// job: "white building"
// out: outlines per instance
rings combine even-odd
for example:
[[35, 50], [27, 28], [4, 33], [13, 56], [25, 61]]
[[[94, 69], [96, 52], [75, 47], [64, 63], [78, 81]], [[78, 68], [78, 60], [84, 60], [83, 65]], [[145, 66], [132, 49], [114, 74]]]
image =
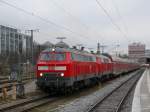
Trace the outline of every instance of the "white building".
[[15, 53], [19, 51], [22, 52], [30, 52], [31, 48], [31, 36], [23, 34], [19, 32], [18, 31], [17, 29], [1, 25], [0, 26], [0, 55], [7, 55], [9, 53]]
[[146, 49], [145, 51], [145, 55], [146, 57], [150, 57], [150, 49]]

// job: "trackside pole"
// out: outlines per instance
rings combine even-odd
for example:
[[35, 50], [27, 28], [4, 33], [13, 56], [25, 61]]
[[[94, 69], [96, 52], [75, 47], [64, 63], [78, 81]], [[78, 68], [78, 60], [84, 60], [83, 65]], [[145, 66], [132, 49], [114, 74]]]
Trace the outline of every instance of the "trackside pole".
[[12, 89], [13, 90], [12, 99], [15, 100], [16, 100], [16, 83], [14, 81]]
[[7, 97], [8, 96], [7, 91], [6, 85], [5, 83], [2, 89], [2, 93], [3, 95], [2, 97], [5, 101]]

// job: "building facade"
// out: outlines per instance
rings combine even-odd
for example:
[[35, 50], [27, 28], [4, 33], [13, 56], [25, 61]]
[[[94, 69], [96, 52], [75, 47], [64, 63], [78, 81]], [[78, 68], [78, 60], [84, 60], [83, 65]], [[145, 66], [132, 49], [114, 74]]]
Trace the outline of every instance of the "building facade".
[[150, 49], [146, 49], [145, 51], [145, 55], [146, 57], [150, 57]]
[[7, 55], [11, 53], [23, 53], [28, 54], [30, 52], [31, 48], [31, 36], [20, 33], [17, 29], [1, 25], [0, 26], [0, 55]]
[[137, 43], [133, 43], [129, 45], [128, 48], [128, 52], [129, 58], [137, 60], [140, 59], [140, 58], [145, 56], [145, 44]]

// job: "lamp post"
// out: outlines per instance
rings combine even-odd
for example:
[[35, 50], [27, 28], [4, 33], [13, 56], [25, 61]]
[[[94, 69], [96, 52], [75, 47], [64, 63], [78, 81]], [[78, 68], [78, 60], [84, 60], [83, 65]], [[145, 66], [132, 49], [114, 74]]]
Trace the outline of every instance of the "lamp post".
[[31, 57], [31, 62], [33, 65], [34, 62], [34, 60], [33, 57], [34, 59], [33, 54], [33, 46], [34, 48], [33, 43], [33, 39], [34, 41], [33, 36], [34, 31], [35, 32], [39, 32], [39, 29], [30, 29], [32, 30], [27, 30], [24, 32], [30, 32], [31, 34], [31, 51], [30, 49]]

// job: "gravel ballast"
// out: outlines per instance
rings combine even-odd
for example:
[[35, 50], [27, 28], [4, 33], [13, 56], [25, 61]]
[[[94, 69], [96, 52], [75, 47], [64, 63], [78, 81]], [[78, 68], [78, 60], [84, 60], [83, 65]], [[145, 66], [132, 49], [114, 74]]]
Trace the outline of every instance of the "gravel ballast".
[[113, 91], [113, 89], [117, 87], [123, 82], [127, 80], [131, 77], [139, 72], [139, 70], [134, 72], [133, 72], [128, 75], [122, 76], [124, 77], [117, 78], [117, 79], [113, 81], [109, 84], [97, 91], [92, 93], [92, 94], [75, 99], [77, 100], [72, 101], [68, 104], [64, 105], [60, 105], [62, 106], [56, 109], [56, 110], [60, 112], [86, 112], [86, 110], [87, 110], [98, 101], [104, 97], [112, 91]]

